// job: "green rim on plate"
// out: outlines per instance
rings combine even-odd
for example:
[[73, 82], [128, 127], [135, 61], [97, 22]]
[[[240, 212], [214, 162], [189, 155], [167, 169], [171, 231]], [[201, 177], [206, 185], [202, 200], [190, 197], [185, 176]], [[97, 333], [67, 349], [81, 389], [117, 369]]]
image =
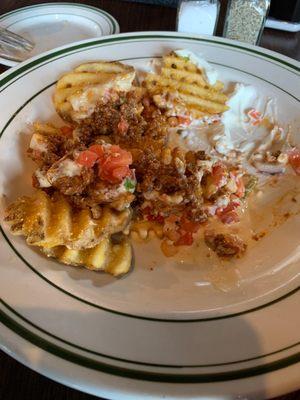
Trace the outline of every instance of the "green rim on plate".
[[[30, 331], [7, 315], [7, 314], [0, 309], [0, 321], [8, 328], [23, 338], [41, 349], [46, 351], [58, 357], [75, 364], [81, 366], [94, 370], [99, 371], [117, 376], [146, 381], [172, 383], [208, 383], [223, 382], [233, 380], [243, 379], [279, 370], [300, 362], [300, 352], [276, 361], [266, 364], [254, 367], [225, 372], [200, 374], [175, 374], [137, 370], [120, 367], [101, 362], [91, 358], [77, 354], [50, 342]], [[290, 347], [298, 345], [298, 343]]]
[[[154, 367], [174, 369], [191, 368], [203, 368], [212, 367], [227, 366], [231, 365], [244, 363], [272, 356], [288, 350], [290, 350], [300, 345], [300, 342], [297, 342], [283, 348], [258, 356], [245, 359], [237, 360], [229, 362], [223, 362], [211, 364], [191, 365], [180, 364], [176, 365], [172, 364], [162, 364], [142, 362], [127, 359], [113, 356], [93, 351], [63, 339], [46, 331], [42, 328], [31, 322], [20, 314], [5, 302], [0, 299], [0, 303], [9, 311], [24, 322], [41, 333], [46, 335], [50, 338], [60, 341], [62, 343], [79, 350], [98, 356], [112, 360], [117, 361], [123, 362], [136, 365], [141, 365], [149, 367]], [[0, 321], [1, 319], [1, 309], [0, 311]]]

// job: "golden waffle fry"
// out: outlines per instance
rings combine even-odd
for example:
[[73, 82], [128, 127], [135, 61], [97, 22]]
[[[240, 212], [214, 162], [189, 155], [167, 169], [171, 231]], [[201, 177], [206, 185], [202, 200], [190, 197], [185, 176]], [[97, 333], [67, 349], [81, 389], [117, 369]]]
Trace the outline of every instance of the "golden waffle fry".
[[56, 87], [58, 89], [76, 89], [78, 92], [82, 88], [94, 84], [103, 84], [110, 80], [114, 78], [116, 74], [103, 72], [104, 73], [88, 72], [71, 72], [62, 76], [58, 81]]
[[132, 83], [135, 77], [135, 72], [133, 67], [116, 62], [101, 61], [97, 62], [93, 62], [80, 65], [70, 72], [65, 74], [58, 80], [53, 99], [55, 108], [62, 118], [71, 121], [78, 121], [89, 116], [93, 111], [97, 102], [102, 99], [108, 90], [123, 91], [127, 91], [131, 89]]
[[124, 239], [121, 243], [112, 245], [112, 246], [108, 262], [105, 267], [105, 271], [115, 276], [127, 273], [130, 269], [132, 257], [132, 250], [131, 245], [128, 239]]
[[184, 70], [163, 67], [161, 70], [161, 75], [164, 77], [192, 84], [195, 84], [201, 87], [208, 87], [207, 83], [202, 75], [203, 74], [194, 73]]
[[193, 84], [187, 83], [183, 81], [174, 80], [169, 78], [170, 77], [165, 77], [153, 74], [148, 74], [146, 79], [148, 87], [153, 93], [158, 92], [161, 87], [166, 87], [171, 88], [180, 92], [196, 96], [200, 98], [217, 102], [217, 103], [224, 104], [228, 99], [226, 95], [217, 91], [200, 86]]
[[208, 83], [202, 70], [188, 59], [187, 58], [178, 56], [173, 53], [164, 57], [163, 58], [165, 69], [166, 76], [168, 76], [167, 70], [175, 70], [180, 71], [179, 74], [184, 73], [180, 77], [185, 77], [187, 82], [189, 81], [192, 83], [194, 83], [193, 79], [196, 79], [199, 83], [202, 82], [202, 86], [210, 87], [217, 91], [223, 89], [224, 85], [221, 81], [218, 81], [212, 86]]
[[74, 69], [75, 72], [95, 72], [99, 73], [100, 72], [113, 73], [130, 72], [133, 70], [133, 66], [126, 65], [116, 61], [110, 62], [112, 61], [97, 61], [95, 62], [91, 62], [83, 64], [82, 64]]
[[22, 196], [15, 202], [9, 205], [5, 211], [4, 220], [9, 224], [11, 232], [15, 235], [23, 235], [23, 226], [25, 217], [28, 215], [31, 204], [31, 198], [26, 196]]
[[184, 70], [191, 72], [197, 72], [198, 69], [197, 66], [190, 61], [186, 58], [180, 57], [176, 55], [173, 53], [163, 57], [163, 59], [165, 67], [170, 68]]
[[[181, 92], [178, 91], [178, 96], [179, 100], [183, 101], [188, 107], [192, 106], [196, 109], [198, 109], [203, 112], [207, 112], [213, 114], [221, 113], [227, 110], [229, 108], [225, 104], [221, 104], [216, 102], [204, 99], [200, 97], [195, 96]], [[167, 93], [171, 93], [168, 90]]]
[[23, 222], [23, 230], [22, 234], [27, 238], [27, 242], [28, 244], [40, 246], [45, 242], [45, 228], [49, 225], [50, 221], [50, 215], [51, 205], [50, 198], [42, 192], [38, 192], [37, 196], [31, 202], [31, 198], [28, 205], [27, 212], [24, 217]]
[[50, 211], [51, 215], [50, 218], [50, 222], [47, 226], [45, 230], [45, 246], [50, 247], [50, 248], [59, 245], [72, 235], [72, 231], [74, 230], [74, 225], [76, 225], [72, 223], [72, 210], [69, 204], [63, 196], [57, 196], [57, 200], [53, 202], [51, 201], [50, 207], [51, 207]]
[[[199, 112], [211, 114], [215, 114], [223, 112], [229, 108], [224, 104], [222, 104], [196, 96], [185, 93], [178, 90], [174, 93], [171, 88], [161, 87], [161, 90], [164, 96], [168, 96], [169, 100], [166, 101], [166, 108], [173, 108], [174, 103], [174, 109], [179, 106], [184, 109], [189, 110], [192, 108]], [[160, 99], [156, 97], [161, 95], [154, 95], [153, 99], [158, 106], [162, 106], [164, 99]], [[176, 101], [173, 100], [176, 98]], [[170, 102], [172, 105], [171, 107]]]
[[211, 85], [207, 82], [202, 70], [186, 58], [180, 57], [174, 54], [163, 57], [163, 64], [160, 74], [147, 74], [145, 81], [145, 85], [152, 96], [154, 101], [158, 107], [167, 110], [175, 115], [190, 115], [195, 118], [201, 118], [206, 115], [222, 113], [228, 109], [226, 102], [228, 98], [222, 91], [224, 85], [218, 81], [215, 85]]
[[69, 249], [64, 246], [60, 246], [49, 249], [42, 249], [47, 256], [56, 258], [60, 262], [68, 265], [77, 266], [82, 266], [88, 269], [98, 271], [104, 271], [116, 276], [127, 273], [130, 269], [132, 257], [132, 251], [130, 243], [128, 239], [124, 239], [118, 244], [113, 244], [108, 237], [103, 237], [99, 243], [93, 248], [81, 250]]
[[90, 210], [82, 210], [75, 212], [71, 207], [64, 196], [59, 194], [51, 198], [45, 192], [38, 190], [34, 197], [22, 197], [8, 207], [5, 216], [5, 220], [9, 223], [13, 234], [25, 236], [28, 244], [46, 248], [51, 248], [63, 245], [70, 249], [85, 249], [93, 247], [99, 243], [104, 236], [123, 231], [127, 226], [129, 222], [131, 213], [128, 209], [119, 212], [103, 206], [102, 214], [99, 219], [93, 219]]

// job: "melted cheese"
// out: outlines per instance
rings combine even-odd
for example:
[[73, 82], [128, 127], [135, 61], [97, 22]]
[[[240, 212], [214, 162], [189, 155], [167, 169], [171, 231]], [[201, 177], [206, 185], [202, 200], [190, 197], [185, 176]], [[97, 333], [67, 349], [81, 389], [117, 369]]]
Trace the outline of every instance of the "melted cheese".
[[36, 133], [34, 133], [31, 138], [30, 145], [30, 149], [38, 151], [44, 153], [42, 152], [47, 152], [47, 142], [44, 136], [40, 134]]
[[57, 171], [57, 178], [62, 177], [72, 177], [77, 176], [81, 174], [82, 166], [78, 164], [74, 161], [68, 158], [60, 162]]
[[39, 183], [39, 185], [42, 189], [43, 188], [51, 187], [51, 183], [50, 183], [45, 175], [39, 169], [35, 171], [35, 175]]
[[47, 172], [47, 178], [52, 185], [56, 180], [65, 177], [73, 178], [72, 177], [80, 175], [83, 167], [72, 160], [67, 158], [64, 159], [54, 164], [53, 165]]

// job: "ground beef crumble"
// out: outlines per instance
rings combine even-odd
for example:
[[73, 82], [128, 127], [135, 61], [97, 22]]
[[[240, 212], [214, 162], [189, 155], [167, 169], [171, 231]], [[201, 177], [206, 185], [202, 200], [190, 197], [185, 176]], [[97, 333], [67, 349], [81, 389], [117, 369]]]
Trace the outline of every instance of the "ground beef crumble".
[[219, 257], [224, 258], [230, 258], [234, 256], [241, 256], [246, 250], [247, 246], [240, 237], [234, 234], [226, 233], [226, 234], [207, 231], [205, 234], [205, 241], [206, 245], [214, 251]]

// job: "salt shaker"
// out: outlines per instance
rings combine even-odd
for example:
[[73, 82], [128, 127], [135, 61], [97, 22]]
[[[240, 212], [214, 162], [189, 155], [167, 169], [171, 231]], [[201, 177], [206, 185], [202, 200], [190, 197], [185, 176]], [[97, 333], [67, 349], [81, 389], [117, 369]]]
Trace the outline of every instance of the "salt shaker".
[[269, 8], [270, 4], [270, 0], [229, 0], [224, 28], [223, 36], [232, 39], [253, 44], [258, 44], [260, 40]]
[[219, 13], [220, 5], [219, 0], [181, 0], [178, 5], [177, 18], [177, 31], [181, 32], [190, 33], [213, 35], [215, 32], [216, 27]]

